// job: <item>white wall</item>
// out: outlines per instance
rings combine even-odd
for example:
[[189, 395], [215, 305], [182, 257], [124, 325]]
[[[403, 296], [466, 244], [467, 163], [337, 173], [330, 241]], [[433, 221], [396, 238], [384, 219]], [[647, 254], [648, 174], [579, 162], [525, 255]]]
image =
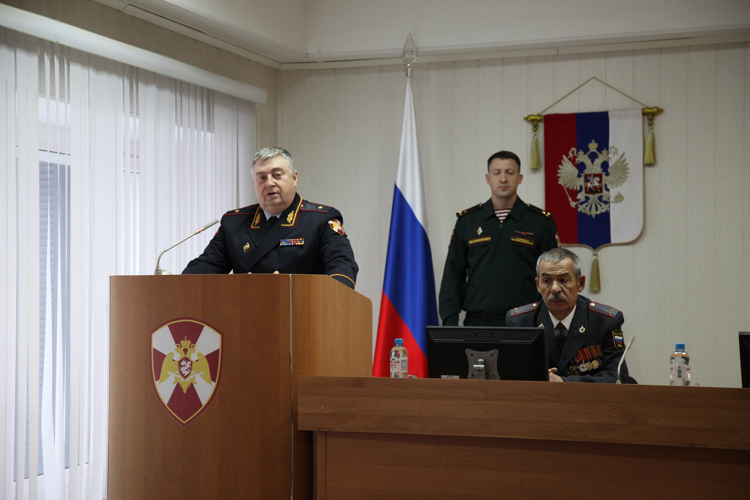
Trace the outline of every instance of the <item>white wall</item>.
[[701, 36], [750, 30], [750, 2], [745, 0], [508, 0], [347, 0], [95, 0], [136, 15], [136, 8], [152, 12], [282, 63], [314, 61], [349, 60], [399, 56], [408, 33], [412, 34], [422, 54], [435, 54], [534, 47], [554, 47]]
[[[645, 170], [645, 227], [635, 244], [601, 249], [602, 292], [584, 294], [625, 311], [625, 337], [638, 336], [628, 359], [632, 374], [644, 384], [666, 384], [668, 360], [675, 342], [685, 342], [693, 358], [695, 382], [708, 386], [738, 387], [740, 383], [737, 331], [750, 329], [750, 244], [747, 240], [750, 213], [750, 45], [744, 44], [533, 58], [417, 64], [413, 80], [435, 274], [439, 284], [456, 211], [486, 200], [490, 193], [484, 181], [487, 157], [499, 149], [512, 149], [521, 155], [526, 177], [518, 192], [525, 201], [544, 206], [544, 173], [527, 171], [531, 127], [522, 118], [545, 107], [594, 75], [643, 102], [665, 108], [656, 125], [657, 165]], [[340, 207], [361, 269], [356, 289], [373, 300], [374, 330], [377, 325], [403, 108], [405, 80], [402, 66], [281, 72], [278, 105], [279, 143], [291, 151], [300, 170], [300, 194], [311, 200]], [[593, 81], [550, 111], [565, 112], [626, 109], [641, 106]], [[574, 247], [589, 270], [592, 251]]]
[[750, 24], [750, 3], [746, 0], [527, 0], [377, 0], [309, 0], [308, 51], [313, 59], [317, 55], [334, 56], [369, 53], [380, 56], [400, 54], [407, 34], [411, 32], [418, 47], [425, 53], [447, 49], [451, 51], [547, 44], [557, 45], [586, 40], [645, 40], [657, 33], [670, 39], [678, 33], [690, 33]]

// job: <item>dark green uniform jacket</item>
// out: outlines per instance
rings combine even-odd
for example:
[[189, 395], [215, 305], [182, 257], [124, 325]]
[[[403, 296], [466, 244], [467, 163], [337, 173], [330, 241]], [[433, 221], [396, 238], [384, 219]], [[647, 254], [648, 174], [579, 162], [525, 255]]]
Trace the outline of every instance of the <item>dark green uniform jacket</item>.
[[461, 309], [467, 312], [464, 324], [468, 326], [486, 325], [503, 326], [506, 313], [510, 308], [526, 304], [540, 298], [535, 286], [536, 260], [543, 252], [558, 246], [556, 235], [557, 230], [550, 214], [532, 205], [527, 205], [518, 197], [505, 221], [501, 223], [495, 214], [491, 200], [459, 213], [451, 241], [442, 279], [439, 297], [440, 314], [444, 325], [457, 325]]

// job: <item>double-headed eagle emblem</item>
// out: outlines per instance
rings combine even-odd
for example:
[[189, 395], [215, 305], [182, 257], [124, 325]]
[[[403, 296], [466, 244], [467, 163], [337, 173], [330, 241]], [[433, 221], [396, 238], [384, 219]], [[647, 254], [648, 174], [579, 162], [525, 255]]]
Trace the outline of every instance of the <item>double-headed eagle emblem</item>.
[[[589, 151], [571, 149], [567, 156], [563, 156], [558, 172], [559, 184], [564, 187], [571, 206], [578, 207], [578, 211], [594, 217], [599, 214], [609, 211], [609, 203], [618, 203], [624, 200], [624, 196], [620, 192], [612, 198], [611, 190], [624, 184], [628, 180], [629, 170], [627, 160], [624, 153], [620, 154], [616, 147], [612, 146], [607, 150], [597, 151], [598, 144], [594, 140], [589, 145]], [[567, 190], [576, 190], [578, 194], [576, 200], [572, 200]], [[583, 164], [585, 167], [582, 173], [576, 164]], [[607, 162], [606, 170], [602, 165]]]
[[[211, 379], [210, 370], [208, 362], [203, 354], [196, 351], [196, 346], [186, 338], [175, 345], [175, 350], [176, 356], [166, 356], [162, 364], [160, 377], [157, 383], [160, 384], [165, 381], [174, 374], [173, 384], [179, 384], [185, 394], [190, 386], [196, 384], [196, 377], [199, 376], [210, 386], [215, 385]], [[196, 354], [196, 360], [191, 359]]]

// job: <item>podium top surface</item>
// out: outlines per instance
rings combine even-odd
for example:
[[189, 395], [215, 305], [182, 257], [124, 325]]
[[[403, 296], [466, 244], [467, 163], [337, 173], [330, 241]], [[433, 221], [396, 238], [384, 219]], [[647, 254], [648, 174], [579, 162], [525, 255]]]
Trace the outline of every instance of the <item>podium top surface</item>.
[[445, 435], [610, 443], [750, 450], [750, 392], [744, 389], [601, 384], [554, 384], [543, 382], [325, 377], [299, 377], [299, 428], [303, 430], [378, 433]]

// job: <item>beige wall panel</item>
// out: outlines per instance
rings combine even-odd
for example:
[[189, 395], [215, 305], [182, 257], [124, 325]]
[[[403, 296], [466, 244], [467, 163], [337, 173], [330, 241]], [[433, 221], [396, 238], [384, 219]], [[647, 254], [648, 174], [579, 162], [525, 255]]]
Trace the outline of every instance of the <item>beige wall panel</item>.
[[[613, 245], [600, 249], [599, 254], [601, 277], [601, 292], [597, 294], [590, 293], [589, 297], [615, 307], [625, 312], [626, 320], [624, 327], [626, 334], [625, 340], [629, 341], [630, 337], [629, 333], [639, 315], [633, 308], [633, 293], [634, 275], [638, 272], [633, 261], [633, 245]], [[633, 57], [630, 51], [606, 53], [603, 58], [606, 73], [603, 80], [613, 87], [633, 97]], [[604, 101], [603, 106], [591, 110], [624, 110], [642, 108], [638, 104], [609, 87], [597, 85], [604, 88]]]
[[[534, 191], [531, 177], [526, 175], [528, 171], [528, 152], [529, 144], [526, 133], [528, 125], [522, 118], [528, 114], [529, 105], [528, 100], [528, 58], [510, 58], [503, 61], [502, 95], [503, 105], [502, 116], [497, 118], [502, 119], [502, 141], [497, 141], [501, 148], [512, 151], [519, 155], [523, 168], [524, 179], [518, 190], [519, 196], [527, 203], [540, 204], [540, 200], [530, 196]], [[485, 184], [485, 194], [489, 196], [489, 187]], [[538, 182], [542, 179], [532, 179]]]
[[[531, 114], [537, 114], [549, 106], [556, 100], [554, 96], [554, 66], [552, 57], [540, 57], [538, 58], [528, 58], [528, 111], [524, 116]], [[528, 202], [545, 209], [544, 194], [545, 187], [544, 168], [544, 127], [542, 123], [538, 130], [538, 152], [542, 169], [533, 172], [526, 168], [524, 170], [524, 180], [530, 193]], [[530, 154], [530, 146], [533, 135], [532, 128], [528, 123], [524, 122], [526, 130], [526, 140], [523, 151], [518, 153], [524, 163], [528, 167]]]
[[[380, 234], [388, 235], [389, 220], [381, 215], [389, 212], [393, 191], [391, 186], [389, 200], [381, 191], [386, 192], [387, 180], [378, 160], [384, 157], [383, 135], [381, 132], [385, 126], [387, 115], [391, 123], [387, 125], [392, 129], [399, 128], [397, 104], [393, 105], [389, 114], [383, 104], [382, 67], [360, 68], [360, 92], [363, 108], [359, 119], [357, 151], [349, 163], [352, 168], [356, 167], [358, 179], [357, 185], [353, 189], [355, 196], [351, 207], [352, 213], [345, 213], [346, 222], [345, 227], [351, 239], [356, 258], [360, 263], [371, 262], [379, 265], [361, 265], [357, 280], [357, 290], [369, 297], [380, 297], [383, 276], [380, 270], [385, 258], [387, 240], [383, 241]], [[373, 331], [376, 331], [379, 311], [373, 307]], [[397, 153], [391, 151], [389, 163], [397, 162]]]
[[[666, 109], [656, 120], [657, 165], [645, 168], [645, 230], [634, 244], [604, 248], [600, 253], [603, 291], [585, 295], [624, 310], [626, 339], [631, 332], [639, 337], [628, 357], [632, 372], [642, 384], [668, 384], [668, 359], [677, 341], [685, 341], [694, 360], [695, 380], [702, 385], [740, 386], [736, 332], [750, 329], [750, 274], [746, 232], [750, 170], [748, 139], [750, 100], [747, 45], [670, 49], [518, 59], [416, 64], [413, 84], [437, 289], [456, 213], [490, 197], [484, 178], [484, 163], [488, 155], [502, 148], [515, 149], [527, 166], [531, 131], [523, 116], [540, 111], [594, 75], [647, 104]], [[388, 66], [379, 71], [360, 70], [357, 77], [336, 70], [336, 100], [345, 99], [348, 109], [337, 114], [336, 133], [325, 127], [303, 126], [307, 112], [295, 86], [285, 85], [282, 105], [280, 131], [292, 142], [303, 140], [331, 145], [343, 135], [372, 153], [360, 156], [355, 167], [337, 158], [334, 171], [359, 170], [349, 185], [345, 180], [329, 202], [337, 206], [351, 201], [351, 193], [358, 193], [346, 222], [362, 269], [357, 288], [372, 300], [377, 324], [401, 124], [405, 80], [402, 67]], [[555, 106], [551, 113], [639, 108], [637, 104], [594, 81]], [[525, 172], [520, 194], [530, 202], [543, 206], [543, 172]], [[309, 87], [335, 73], [325, 69], [304, 80], [282, 72], [282, 80]], [[590, 273], [592, 250], [575, 246], [581, 256], [585, 275]], [[380, 190], [380, 204], [365, 217], [360, 211], [373, 208], [368, 190]], [[363, 170], [379, 170], [379, 177], [360, 175]], [[328, 181], [314, 175], [313, 184]]]
[[[486, 159], [496, 152], [505, 149], [512, 149], [511, 145], [501, 142], [503, 137], [504, 115], [505, 114], [503, 92], [504, 88], [503, 79], [503, 72], [504, 61], [497, 59], [479, 61], [478, 87], [477, 92], [478, 112], [478, 127], [477, 164], [473, 166], [477, 176], [486, 172]], [[489, 198], [489, 188], [485, 187], [484, 199]], [[522, 151], [515, 151], [523, 161]], [[470, 165], [466, 165], [468, 174]], [[460, 210], [456, 206], [456, 211]]]
[[[581, 105], [580, 112], [589, 112], [607, 110], [606, 103], [607, 92], [611, 90], [604, 85], [596, 81], [591, 81], [579, 89], [577, 92]], [[580, 78], [581, 84], [594, 77], [611, 84], [608, 80], [608, 60], [605, 53], [580, 54]]]
[[[335, 206], [343, 211], [346, 224], [351, 213], [344, 205], [349, 205], [346, 190], [339, 191], [336, 196], [332, 196], [336, 189], [336, 180], [347, 186], [357, 186], [350, 177], [355, 173], [348, 169], [340, 169], [336, 175], [335, 164], [344, 165], [348, 164], [337, 149], [345, 147], [339, 126], [344, 123], [340, 114], [346, 100], [350, 100], [345, 91], [337, 92], [337, 84], [342, 78], [338, 72], [329, 72], [311, 71], [309, 81], [309, 112], [302, 114], [300, 126], [309, 127], [319, 132], [321, 136], [329, 139], [318, 141], [308, 134], [302, 150], [289, 150], [299, 161], [300, 167], [305, 166], [304, 183], [300, 176], [300, 186], [306, 190], [304, 195], [311, 200]], [[313, 182], [313, 179], [329, 179], [332, 182]], [[297, 89], [304, 95], [307, 87]], [[351, 129], [356, 128], [356, 123], [349, 122]], [[352, 85], [352, 91], [356, 90]]]
[[565, 98], [565, 96], [586, 80], [581, 80], [580, 67], [580, 55], [564, 55], [553, 58], [553, 64], [554, 100], [564, 99], [546, 112], [548, 113], [568, 113], [580, 111], [580, 92], [575, 92]]
[[[455, 107], [453, 103], [453, 63], [436, 63], [428, 65], [429, 75], [428, 101], [415, 102], [415, 106], [425, 106], [429, 108], [428, 139], [419, 146], [423, 149], [428, 148], [428, 154], [437, 173], [426, 181], [436, 194], [436, 198], [428, 210], [430, 230], [429, 234], [435, 270], [436, 292], [439, 288], [451, 233], [456, 221], [455, 213], [479, 202], [478, 194], [474, 177], [478, 171], [475, 167], [477, 154], [463, 154], [470, 148], [460, 148], [456, 151], [453, 136], [454, 126], [457, 120]], [[424, 71], [425, 67], [416, 66], [415, 71]]]
[[736, 262], [736, 257], [743, 255], [744, 241], [742, 229], [745, 222], [744, 178], [747, 174], [744, 162], [744, 148], [740, 147], [744, 140], [744, 116], [735, 112], [736, 103], [743, 101], [746, 85], [745, 78], [745, 47], [736, 45], [717, 51], [716, 78], [716, 157], [715, 161], [716, 199], [715, 225], [716, 229], [715, 249], [716, 273], [716, 359], [710, 361], [716, 368], [717, 384], [727, 386], [737, 382], [737, 372], [725, 369], [725, 365], [739, 366], [739, 357], [736, 334], [744, 328], [749, 329], [742, 316], [732, 313], [744, 309], [744, 274], [736, 272], [741, 262]]
[[[658, 325], [659, 341], [653, 343], [654, 349], [662, 353], [662, 365], [649, 365], [651, 383], [668, 383], [668, 359], [676, 342], [691, 342], [687, 335], [691, 322], [687, 305], [689, 284], [693, 282], [690, 270], [686, 268], [688, 255], [691, 251], [688, 246], [688, 184], [687, 180], [688, 166], [687, 136], [688, 120], [688, 53], [686, 49], [663, 50], [661, 58], [661, 95], [658, 105], [666, 111], [657, 119], [658, 165], [649, 168], [658, 169], [660, 180], [660, 219], [659, 234], [653, 236], [659, 238], [660, 285], [658, 292], [661, 304], [659, 316], [648, 318]], [[651, 212], [646, 212], [647, 221], [653, 219]]]
[[[633, 274], [632, 287], [628, 292], [632, 297], [631, 307], [626, 315], [626, 333], [629, 338], [635, 334], [638, 338], [638, 349], [640, 356], [628, 357], [629, 369], [636, 373], [643, 373], [646, 367], [654, 366], [662, 381], [667, 381], [666, 359], [672, 346], [662, 339], [659, 320], [663, 306], [668, 302], [669, 298], [660, 294], [660, 255], [659, 236], [662, 231], [660, 193], [661, 189], [659, 169], [654, 166], [644, 166], [644, 217], [642, 234], [634, 244], [623, 248], [632, 250], [632, 270]], [[645, 104], [652, 106], [660, 103], [660, 50], [653, 50], [641, 54], [633, 59], [633, 95]], [[661, 138], [660, 131], [662, 116], [655, 120], [655, 133], [657, 141]], [[656, 149], [657, 162], [660, 150]]]
[[690, 319], [687, 348], [695, 362], [693, 378], [698, 382], [704, 379], [715, 380], [718, 368], [716, 364], [716, 274], [716, 239], [717, 235], [716, 184], [716, 49], [712, 47], [691, 48], [688, 55], [688, 175], [687, 211], [688, 221], [688, 240], [689, 250], [686, 269], [695, 285], [688, 287], [687, 315]]
[[[477, 100], [478, 78], [479, 70], [477, 61], [459, 61], [454, 63], [451, 74], [452, 80], [452, 90], [451, 103], [453, 107], [454, 120], [451, 124], [452, 128], [452, 138], [458, 176], [453, 178], [451, 189], [477, 193], [467, 206], [471, 206], [485, 199], [486, 182], [482, 175], [476, 175], [477, 170], [484, 172], [480, 165], [481, 160], [477, 153], [478, 134], [479, 126], [477, 122], [479, 105]], [[442, 158], [446, 166], [450, 159]], [[460, 210], [467, 207], [462, 206], [453, 211]]]
[[[359, 173], [364, 169], [358, 168], [351, 168], [339, 169], [338, 165], [356, 166], [364, 142], [372, 140], [364, 135], [362, 124], [366, 114], [365, 109], [366, 103], [362, 95], [361, 80], [358, 68], [336, 70], [336, 79], [332, 88], [335, 93], [335, 109], [334, 124], [336, 128], [336, 141], [334, 145], [334, 160], [326, 165], [326, 171], [333, 182], [328, 183], [327, 198], [334, 198], [341, 199], [340, 206], [349, 213], [353, 212], [358, 204], [357, 198], [359, 185], [363, 177]], [[342, 191], [337, 182], [351, 187]]]
[[[313, 159], [306, 159], [306, 153], [310, 151], [314, 135], [307, 131], [314, 130], [312, 122], [310, 100], [313, 89], [309, 71], [299, 71], [282, 73], [282, 80], [283, 84], [280, 92], [285, 103], [281, 110], [282, 114], [279, 121], [279, 144], [290, 151], [293, 157], [301, 159], [299, 167], [313, 163]], [[313, 185], [306, 185], [311, 176], [311, 172], [305, 172], [307, 180], [299, 185], [300, 191], [304, 193], [304, 188], [311, 189]], [[310, 194], [303, 194], [309, 198]]]

